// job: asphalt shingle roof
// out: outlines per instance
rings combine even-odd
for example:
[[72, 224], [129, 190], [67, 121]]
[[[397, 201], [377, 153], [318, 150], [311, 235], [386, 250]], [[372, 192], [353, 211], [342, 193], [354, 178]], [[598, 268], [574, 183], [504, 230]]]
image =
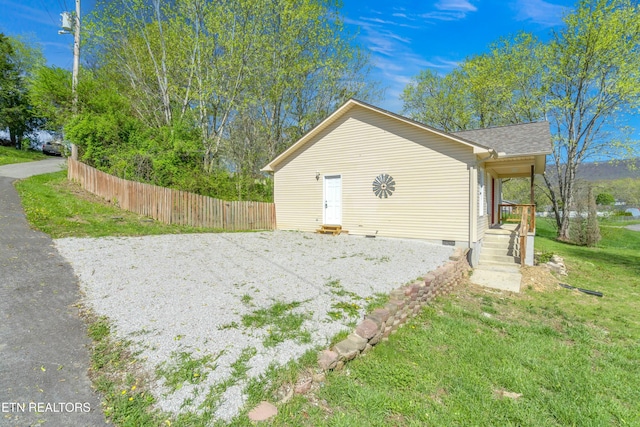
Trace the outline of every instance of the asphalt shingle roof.
[[550, 130], [548, 122], [534, 122], [528, 123], [482, 129], [453, 132], [451, 134], [492, 148], [499, 152], [504, 152], [508, 156], [539, 154], [543, 153], [547, 154], [552, 152], [551, 137]]

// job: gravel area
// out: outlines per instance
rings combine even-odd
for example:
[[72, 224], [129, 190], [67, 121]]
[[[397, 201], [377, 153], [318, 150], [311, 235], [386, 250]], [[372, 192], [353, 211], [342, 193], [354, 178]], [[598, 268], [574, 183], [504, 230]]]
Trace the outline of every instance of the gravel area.
[[[56, 248], [71, 264], [80, 280], [86, 303], [99, 316], [107, 316], [114, 326], [116, 335], [132, 341], [145, 368], [151, 372], [178, 362], [177, 355], [186, 351], [194, 360], [209, 355], [217, 359], [202, 371], [203, 380], [196, 384], [187, 383], [173, 392], [161, 376], [153, 388], [160, 409], [174, 413], [196, 411], [214, 385], [226, 384], [218, 388], [219, 402], [215, 415], [217, 419], [229, 420], [241, 410], [245, 402], [244, 388], [249, 378], [261, 376], [271, 364], [282, 365], [319, 346], [326, 346], [332, 336], [361, 319], [366, 305], [376, 294], [386, 293], [442, 265], [453, 252], [453, 248], [430, 244], [419, 240], [372, 238], [343, 235], [334, 237], [308, 233], [276, 231], [275, 232], [173, 235], [121, 238], [68, 238], [55, 240]], [[305, 319], [298, 333], [275, 345], [268, 339], [279, 330], [277, 323], [245, 327], [247, 316], [277, 304], [291, 304], [288, 312]], [[249, 355], [247, 374], [239, 375], [232, 364]]]

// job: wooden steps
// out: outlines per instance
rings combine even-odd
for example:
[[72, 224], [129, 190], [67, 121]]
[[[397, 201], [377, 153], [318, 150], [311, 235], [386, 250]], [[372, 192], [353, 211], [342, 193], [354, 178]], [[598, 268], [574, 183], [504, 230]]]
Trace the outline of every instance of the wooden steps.
[[343, 230], [341, 225], [327, 225], [323, 224], [320, 229], [316, 229], [316, 233], [325, 234], [339, 235], [339, 234], [343, 233], [347, 234], [348, 232], [347, 230]]

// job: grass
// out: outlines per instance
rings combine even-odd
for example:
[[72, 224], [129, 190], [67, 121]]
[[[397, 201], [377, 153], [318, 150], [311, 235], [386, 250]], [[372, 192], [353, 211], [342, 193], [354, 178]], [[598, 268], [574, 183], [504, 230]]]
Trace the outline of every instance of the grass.
[[20, 163], [47, 159], [48, 157], [40, 152], [32, 150], [16, 150], [15, 148], [11, 147], [0, 146], [0, 166], [10, 164]]
[[126, 426], [146, 426], [161, 425], [161, 414], [152, 408], [155, 400], [152, 394], [148, 392], [147, 379], [135, 369], [136, 361], [129, 351], [130, 345], [128, 341], [118, 340], [112, 333], [108, 320], [103, 317], [97, 318], [88, 312], [83, 312], [85, 319], [88, 323], [88, 334], [93, 340], [91, 355], [91, 362], [89, 374], [95, 388], [102, 395], [104, 415], [115, 425]]
[[[453, 295], [441, 297], [386, 342], [378, 345], [374, 351], [349, 363], [345, 370], [330, 373], [324, 386], [307, 395], [296, 395], [286, 404], [280, 405], [278, 415], [267, 424], [273, 426], [348, 426], [474, 425], [563, 426], [640, 425], [640, 315], [635, 305], [639, 295], [640, 233], [614, 227], [605, 231], [600, 246], [593, 249], [555, 242], [553, 229], [543, 221], [538, 226], [537, 251], [562, 255], [571, 274], [562, 281], [575, 286], [599, 290], [606, 294], [602, 299], [555, 286], [543, 293], [529, 288], [519, 295], [506, 295], [475, 287], [461, 287]], [[272, 368], [261, 378], [248, 380], [248, 410], [262, 400], [277, 401], [279, 385], [294, 382], [301, 371], [315, 366], [315, 352], [309, 352], [299, 361], [280, 368]], [[151, 419], [137, 425], [158, 425], [169, 416], [153, 412], [140, 397], [135, 412], [129, 400], [112, 393], [106, 408], [121, 408], [111, 412], [115, 425], [134, 425], [118, 422], [114, 414], [131, 414], [136, 421], [144, 409]], [[277, 303], [268, 309], [258, 311], [242, 319], [245, 325], [260, 327], [280, 324], [296, 304]], [[211, 420], [211, 412], [200, 415], [187, 414], [171, 419], [172, 425], [207, 425]], [[233, 382], [245, 377], [248, 361], [255, 353], [255, 349], [247, 349], [233, 367]], [[228, 425], [251, 426], [246, 410]], [[210, 392], [209, 402], [214, 407], [223, 389]], [[129, 396], [131, 386], [121, 386], [115, 390]], [[93, 330], [104, 331], [106, 327], [102, 325]]]
[[243, 315], [241, 320], [244, 327], [249, 328], [267, 328], [267, 336], [263, 342], [264, 347], [273, 347], [287, 340], [292, 339], [299, 343], [309, 343], [311, 339], [310, 333], [302, 328], [303, 323], [308, 316], [300, 313], [292, 313], [291, 311], [299, 306], [301, 302], [282, 303], [284, 302], [277, 302], [268, 308], [257, 310], [249, 314]]
[[165, 385], [169, 388], [172, 393], [182, 388], [185, 383], [194, 384], [198, 384], [207, 378], [209, 373], [216, 368], [214, 362], [220, 355], [214, 358], [210, 353], [198, 358], [194, 358], [190, 352], [183, 351], [181, 352], [173, 352], [170, 361], [166, 361], [161, 363], [156, 370], [157, 376], [165, 379]]
[[[640, 425], [640, 310], [636, 307], [640, 294], [640, 233], [613, 226], [600, 228], [603, 238], [596, 249], [556, 242], [550, 222], [539, 220], [536, 250], [544, 259], [554, 253], [564, 257], [570, 276], [557, 279], [571, 285], [603, 292], [602, 299], [553, 285], [542, 291], [531, 288], [518, 295], [506, 294], [471, 286], [461, 286], [451, 295], [438, 298], [427, 309], [370, 353], [349, 363], [343, 371], [329, 373], [323, 386], [308, 395], [295, 395], [288, 403], [279, 405], [277, 416], [265, 425], [276, 426], [375, 426], [460, 425], [565, 426]], [[202, 413], [175, 416], [158, 412], [153, 406], [155, 400], [127, 342], [115, 338], [106, 319], [89, 319], [89, 334], [94, 340], [90, 373], [96, 388], [104, 397], [104, 411], [115, 426], [185, 426], [226, 425], [212, 420], [213, 411], [225, 388], [240, 381], [246, 381], [247, 403], [245, 411], [228, 424], [234, 426], [250, 426], [246, 411], [265, 399], [277, 403], [282, 384], [293, 384], [300, 373], [316, 365], [315, 350], [282, 368], [272, 367], [258, 379], [245, 379], [249, 361], [255, 354], [255, 349], [247, 348], [233, 366], [232, 378], [209, 391]], [[67, 183], [61, 173], [23, 180], [19, 186], [32, 221], [55, 236], [146, 234], [157, 225], [89, 199]], [[293, 339], [301, 338], [303, 315], [293, 312], [295, 304], [278, 303], [242, 318], [244, 327], [269, 328]], [[187, 382], [202, 365], [202, 358], [177, 357], [169, 370]], [[174, 232], [169, 228], [159, 225], [151, 233]], [[330, 288], [333, 293], [345, 292], [337, 281]], [[251, 305], [251, 298], [243, 296], [242, 303]], [[96, 216], [102, 223], [90, 223]]]
[[578, 247], [555, 241], [553, 229], [544, 221], [538, 225], [540, 234], [536, 241], [537, 251], [563, 255], [570, 273], [563, 281], [574, 286], [602, 291], [605, 297], [599, 298], [553, 286], [545, 292], [528, 289], [519, 295], [507, 295], [476, 287], [460, 288], [452, 295], [439, 298], [410, 323], [367, 355], [349, 363], [344, 371], [330, 373], [325, 384], [313, 397], [295, 399], [278, 413], [271, 425], [339, 426], [356, 425], [380, 426], [459, 425], [565, 426], [640, 425], [640, 312], [637, 308], [640, 286], [640, 233], [618, 228], [603, 229], [603, 239], [597, 249]]
[[34, 227], [48, 234], [53, 238], [72, 237], [133, 236], [178, 233], [215, 232], [220, 230], [165, 224], [130, 212], [124, 211], [85, 191], [76, 184], [67, 180], [65, 171], [36, 176], [16, 182], [16, 188], [20, 194], [27, 218]]

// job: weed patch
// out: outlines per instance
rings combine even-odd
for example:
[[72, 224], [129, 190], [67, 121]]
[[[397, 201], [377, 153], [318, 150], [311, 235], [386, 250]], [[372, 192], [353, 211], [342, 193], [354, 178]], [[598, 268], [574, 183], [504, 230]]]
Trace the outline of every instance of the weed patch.
[[267, 336], [263, 342], [264, 347], [273, 347], [287, 340], [292, 339], [299, 343], [308, 343], [312, 340], [310, 333], [302, 328], [302, 324], [309, 317], [303, 314], [290, 312], [294, 309], [300, 306], [301, 302], [282, 303], [284, 302], [277, 302], [269, 308], [257, 310], [249, 314], [243, 315], [241, 320], [244, 327], [250, 327], [262, 329], [266, 328], [267, 332]]
[[105, 416], [112, 421], [114, 425], [134, 425], [145, 426], [160, 425], [163, 418], [159, 412], [152, 408], [156, 400], [147, 389], [147, 379], [141, 375], [134, 375], [133, 372], [141, 372], [134, 368], [137, 364], [136, 359], [129, 353], [130, 342], [113, 337], [108, 319], [104, 317], [97, 318], [85, 310], [83, 314], [88, 324], [88, 335], [93, 341], [91, 352], [91, 367], [89, 373], [95, 388], [103, 397], [103, 408]]
[[157, 375], [165, 379], [165, 385], [173, 392], [182, 388], [185, 383], [194, 384], [198, 384], [207, 379], [210, 372], [216, 369], [215, 361], [221, 354], [214, 357], [213, 355], [205, 355], [199, 358], [194, 358], [191, 353], [184, 352], [172, 352], [170, 361], [164, 362], [159, 365], [156, 370]]

